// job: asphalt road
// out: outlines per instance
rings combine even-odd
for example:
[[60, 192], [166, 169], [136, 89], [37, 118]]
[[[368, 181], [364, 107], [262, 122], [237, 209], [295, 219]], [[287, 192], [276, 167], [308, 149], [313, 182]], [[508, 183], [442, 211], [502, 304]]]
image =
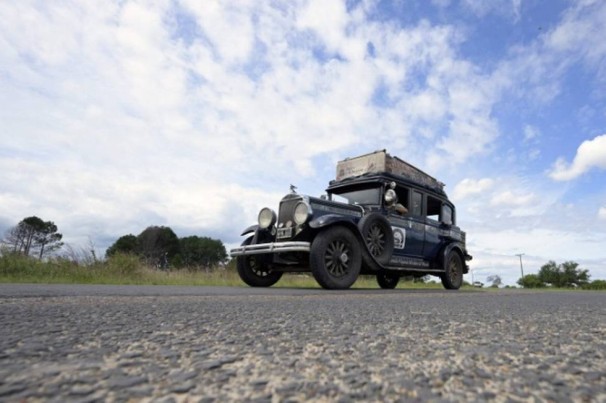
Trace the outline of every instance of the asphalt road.
[[272, 401], [276, 402], [323, 401], [606, 401], [606, 292], [535, 292], [521, 291], [480, 292], [347, 290], [343, 291], [201, 287], [183, 287], [0, 285], [0, 401], [213, 401]]

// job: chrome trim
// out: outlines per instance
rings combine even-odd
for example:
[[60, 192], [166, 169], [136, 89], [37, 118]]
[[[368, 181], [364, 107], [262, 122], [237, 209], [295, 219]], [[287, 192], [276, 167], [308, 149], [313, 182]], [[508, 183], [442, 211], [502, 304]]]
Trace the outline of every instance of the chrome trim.
[[292, 252], [309, 252], [311, 243], [309, 242], [276, 242], [274, 243], [266, 243], [250, 245], [246, 245], [230, 250], [230, 256], [238, 256], [273, 253]]

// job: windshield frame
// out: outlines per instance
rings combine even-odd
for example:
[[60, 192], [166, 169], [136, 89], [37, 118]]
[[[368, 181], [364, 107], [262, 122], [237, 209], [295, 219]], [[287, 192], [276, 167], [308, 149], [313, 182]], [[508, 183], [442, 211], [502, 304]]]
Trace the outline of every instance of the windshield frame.
[[[330, 200], [345, 203], [351, 205], [381, 205], [381, 202], [383, 187], [377, 183], [364, 186], [348, 187], [333, 189], [329, 192]], [[347, 201], [335, 200], [335, 196], [336, 196]]]

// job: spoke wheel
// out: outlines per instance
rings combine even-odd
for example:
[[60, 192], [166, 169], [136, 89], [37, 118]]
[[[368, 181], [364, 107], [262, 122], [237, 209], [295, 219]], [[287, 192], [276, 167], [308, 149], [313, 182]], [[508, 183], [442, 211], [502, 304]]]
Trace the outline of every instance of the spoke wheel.
[[450, 289], [455, 290], [460, 288], [462, 284], [463, 278], [463, 266], [461, 258], [459, 254], [455, 251], [450, 251], [445, 262], [444, 272], [441, 277], [442, 283], [445, 289]]
[[340, 278], [346, 276], [349, 270], [349, 263], [351, 252], [349, 244], [342, 240], [336, 239], [328, 244], [324, 254], [324, 263], [328, 272], [336, 278]]
[[386, 247], [386, 235], [378, 224], [374, 223], [370, 228], [367, 234], [365, 239], [371, 253], [375, 257], [380, 256], [384, 251]]
[[312, 244], [310, 254], [310, 268], [316, 280], [323, 288], [332, 289], [345, 289], [350, 287], [356, 280], [360, 271], [361, 265], [361, 254], [358, 242], [356, 238], [351, 231], [344, 227], [336, 226], [327, 229], [317, 235]]
[[[387, 264], [391, 258], [394, 246], [393, 232], [389, 221], [382, 215], [378, 213], [370, 213], [362, 218], [359, 224], [358, 224], [369, 253], [377, 262], [383, 265]], [[364, 259], [368, 266], [373, 267], [372, 263]]]
[[[237, 270], [240, 277], [246, 284], [252, 287], [268, 287], [274, 285], [281, 277], [283, 273], [274, 271], [264, 262], [262, 255], [251, 255], [247, 256], [237, 256]], [[252, 237], [250, 237], [244, 241], [242, 245], [249, 245], [252, 241]]]

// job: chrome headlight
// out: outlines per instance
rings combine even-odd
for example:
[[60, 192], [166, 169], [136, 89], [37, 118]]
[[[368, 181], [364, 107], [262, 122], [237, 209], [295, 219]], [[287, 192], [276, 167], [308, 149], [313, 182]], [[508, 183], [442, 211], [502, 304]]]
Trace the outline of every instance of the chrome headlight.
[[264, 229], [266, 229], [272, 227], [276, 222], [277, 218], [276, 214], [272, 209], [268, 208], [263, 208], [259, 213], [258, 218], [258, 222], [259, 228]]
[[311, 213], [310, 208], [308, 204], [304, 202], [299, 202], [296, 206], [294, 212], [294, 217], [293, 217], [296, 224], [300, 225], [305, 223], [308, 219]]

